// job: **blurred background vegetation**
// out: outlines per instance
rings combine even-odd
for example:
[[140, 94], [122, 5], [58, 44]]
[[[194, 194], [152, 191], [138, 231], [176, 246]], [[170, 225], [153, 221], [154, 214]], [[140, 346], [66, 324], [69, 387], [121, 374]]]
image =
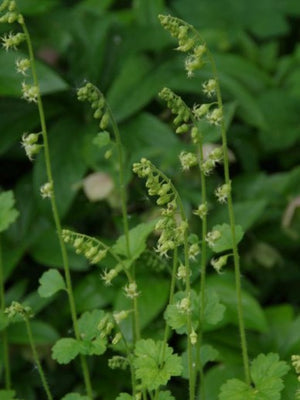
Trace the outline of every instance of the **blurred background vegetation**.
[[[76, 88], [88, 80], [97, 85], [105, 94], [119, 124], [126, 155], [126, 174], [128, 185], [128, 203], [131, 227], [157, 213], [141, 184], [131, 174], [131, 164], [144, 156], [150, 158], [173, 179], [190, 214], [200, 201], [199, 180], [197, 172], [182, 173], [178, 159], [180, 149], [189, 149], [188, 140], [174, 135], [169, 112], [156, 94], [166, 85], [181, 95], [189, 105], [201, 102], [201, 83], [211, 75], [206, 67], [191, 79], [186, 79], [182, 56], [174, 50], [175, 43], [162, 29], [157, 18], [158, 13], [169, 13], [184, 19], [199, 29], [215, 56], [227, 114], [229, 147], [231, 152], [236, 221], [247, 231], [241, 245], [243, 284], [252, 300], [257, 299], [261, 306], [250, 304], [246, 314], [251, 356], [260, 351], [278, 351], [286, 360], [294, 352], [299, 352], [300, 339], [299, 294], [300, 271], [299, 262], [300, 212], [296, 205], [300, 203], [300, 6], [298, 0], [149, 0], [81, 0], [19, 0], [18, 4], [27, 19], [39, 65], [39, 73], [50, 137], [50, 145], [59, 210], [65, 226], [113, 242], [122, 232], [120, 206], [117, 193], [117, 176], [114, 145], [110, 144], [100, 148], [95, 141], [97, 127], [88, 108], [76, 100]], [[6, 301], [21, 300], [32, 306], [37, 316], [33, 325], [40, 352], [48, 372], [48, 378], [56, 399], [79, 386], [76, 363], [66, 367], [58, 366], [50, 358], [50, 347], [59, 336], [70, 334], [71, 325], [65, 296], [59, 295], [53, 299], [40, 299], [36, 291], [39, 277], [49, 267], [62, 267], [48, 201], [40, 199], [39, 188], [46, 181], [42, 154], [32, 163], [26, 158], [20, 144], [22, 133], [40, 130], [37, 109], [21, 100], [20, 77], [16, 74], [14, 64], [17, 54], [1, 50], [0, 55], [0, 169], [2, 190], [14, 190], [20, 215], [17, 221], [3, 237], [3, 245], [6, 286]], [[163, 326], [159, 316], [167, 300], [168, 274], [163, 270], [164, 264], [150, 251], [139, 259], [142, 285], [146, 300], [142, 301], [141, 310], [145, 335], [159, 336]], [[99, 268], [91, 267], [80, 257], [70, 253], [78, 312], [97, 307], [123, 308], [122, 279], [111, 288], [104, 287], [100, 279]], [[240, 361], [235, 316], [228, 311], [224, 324], [210, 334], [210, 341], [220, 352], [217, 365], [209, 365], [207, 372], [209, 399], [215, 399], [219, 385], [225, 378], [240, 373]], [[30, 364], [31, 358], [22, 326], [18, 324], [9, 328], [13, 375], [19, 395], [29, 400], [39, 398], [40, 383]], [[108, 370], [106, 356], [90, 360], [93, 379], [102, 399], [114, 399], [119, 392], [127, 389], [128, 375]], [[234, 301], [234, 291], [230, 271], [218, 280], [210, 270], [210, 284], [218, 288], [221, 297], [228, 306]], [[91, 184], [86, 178], [96, 171], [106, 174], [96, 177], [108, 186], [107, 193], [93, 193], [100, 200], [92, 201], [90, 192]], [[228, 221], [224, 207], [215, 207], [210, 214], [210, 225]], [[216, 129], [206, 127], [205, 139], [207, 146], [219, 142], [219, 134]], [[221, 172], [209, 178], [210, 192], [223, 180]], [[290, 387], [282, 397], [291, 400], [295, 381], [292, 375]], [[173, 387], [183, 399], [179, 380]], [[199, 233], [198, 221], [191, 219], [194, 231]], [[106, 160], [108, 150], [113, 155]], [[4, 33], [8, 27], [0, 26]], [[180, 341], [175, 346], [184, 346]]]

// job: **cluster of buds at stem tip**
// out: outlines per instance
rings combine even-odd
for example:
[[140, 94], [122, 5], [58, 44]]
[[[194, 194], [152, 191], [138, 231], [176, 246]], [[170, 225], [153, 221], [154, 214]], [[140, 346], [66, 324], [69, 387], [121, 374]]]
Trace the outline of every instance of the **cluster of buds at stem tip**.
[[150, 196], [159, 196], [156, 202], [158, 206], [162, 206], [161, 213], [162, 217], [156, 225], [155, 230], [160, 232], [160, 234], [155, 251], [161, 256], [168, 256], [168, 252], [173, 250], [184, 242], [184, 236], [188, 226], [187, 221], [179, 219], [177, 199], [178, 195], [170, 180], [154, 167], [149, 160], [142, 158], [140, 162], [133, 165], [133, 170], [140, 178], [147, 178], [146, 185]]
[[0, 18], [0, 23], [7, 23], [11, 24], [17, 22], [22, 25], [24, 22], [23, 16], [19, 12], [17, 9], [16, 1], [14, 0], [3, 0], [0, 6], [0, 13], [4, 13]]
[[220, 163], [223, 159], [223, 151], [222, 147], [217, 147], [212, 151], [211, 151], [206, 160], [202, 162], [201, 167], [202, 172], [203, 172], [205, 176], [210, 175], [218, 163]]
[[104, 97], [102, 93], [94, 85], [90, 83], [86, 83], [85, 85], [77, 90], [77, 97], [79, 101], [85, 101], [89, 102], [93, 111], [93, 117], [100, 120], [99, 125], [101, 130], [105, 130], [109, 124], [110, 116], [108, 108]]
[[5, 311], [4, 311], [8, 318], [11, 319], [17, 316], [21, 317], [22, 319], [31, 318], [33, 317], [33, 313], [31, 307], [22, 305], [19, 302], [13, 301], [10, 306], [5, 309]]
[[175, 116], [174, 121], [174, 125], [177, 126], [176, 131], [177, 134], [181, 134], [185, 133], [190, 129], [189, 122], [191, 122], [191, 118], [192, 114], [190, 109], [181, 98], [168, 88], [165, 88], [160, 91], [159, 96], [161, 98], [166, 102], [169, 109]]
[[22, 135], [22, 139], [21, 144], [25, 151], [26, 155], [29, 159], [31, 161], [32, 161], [34, 156], [39, 153], [40, 149], [41, 149], [42, 145], [37, 143], [39, 138], [40, 133], [25, 133]]
[[162, 25], [173, 37], [177, 39], [178, 43], [177, 50], [188, 54], [185, 61], [185, 68], [187, 72], [188, 77], [193, 76], [194, 72], [199, 69], [204, 65], [204, 57], [203, 57], [206, 52], [206, 45], [200, 38], [192, 26], [181, 20], [175, 17], [168, 15], [160, 15], [159, 18]]
[[83, 254], [91, 264], [96, 264], [103, 260], [106, 257], [108, 249], [103, 246], [101, 242], [93, 238], [64, 229], [62, 232], [62, 236], [65, 243], [70, 243], [74, 247], [76, 254]]

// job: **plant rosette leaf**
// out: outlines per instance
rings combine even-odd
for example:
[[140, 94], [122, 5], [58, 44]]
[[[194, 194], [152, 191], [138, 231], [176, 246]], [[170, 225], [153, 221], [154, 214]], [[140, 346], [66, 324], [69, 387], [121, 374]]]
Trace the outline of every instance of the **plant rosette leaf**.
[[38, 289], [38, 291], [39, 295], [43, 298], [51, 297], [52, 296], [56, 293], [61, 290], [65, 290], [66, 286], [63, 278], [59, 271], [54, 269], [50, 269], [43, 274], [39, 280], [40, 285]]
[[[136, 377], [141, 380], [142, 386], [148, 390], [153, 390], [157, 389], [162, 385], [166, 385], [169, 380], [172, 376], [180, 376], [182, 372], [182, 365], [181, 358], [177, 355], [173, 353], [173, 349], [167, 345], [162, 341], [155, 341], [151, 339], [139, 340], [136, 344], [134, 353], [135, 357], [133, 363], [136, 373]], [[165, 345], [164, 351], [162, 350]]]
[[266, 355], [262, 354], [258, 355], [253, 361], [251, 365], [250, 372], [253, 386], [250, 386], [238, 379], [230, 379], [221, 387], [221, 391], [219, 396], [219, 400], [281, 400], [281, 392], [284, 387], [282, 377], [287, 374], [290, 368], [287, 363], [283, 361], [279, 361], [279, 355], [274, 353], [270, 353]]
[[6, 230], [16, 219], [18, 217], [19, 213], [14, 207], [15, 199], [12, 191], [6, 191], [1, 193], [0, 194], [0, 232], [2, 232]]

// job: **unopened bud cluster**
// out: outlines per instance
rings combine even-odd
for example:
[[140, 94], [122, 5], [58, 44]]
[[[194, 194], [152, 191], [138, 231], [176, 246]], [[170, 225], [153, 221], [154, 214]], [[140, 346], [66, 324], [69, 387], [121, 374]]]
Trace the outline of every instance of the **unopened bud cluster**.
[[160, 15], [159, 18], [162, 25], [173, 37], [177, 39], [178, 43], [177, 50], [188, 54], [185, 60], [185, 67], [188, 77], [192, 77], [195, 71], [201, 69], [204, 64], [204, 56], [206, 52], [206, 46], [200, 39], [193, 27], [185, 22], [169, 15]]
[[77, 93], [77, 97], [79, 101], [86, 101], [90, 103], [92, 109], [93, 109], [94, 113], [93, 115], [95, 119], [100, 119], [99, 126], [101, 130], [105, 130], [109, 123], [110, 118], [105, 99], [102, 93], [91, 83], [87, 83], [86, 85], [78, 89]]
[[65, 243], [70, 243], [74, 247], [77, 254], [83, 254], [88, 260], [92, 264], [96, 264], [101, 261], [106, 257], [107, 253], [107, 248], [103, 248], [103, 246], [100, 242], [95, 239], [73, 232], [69, 230], [62, 230], [62, 236]]
[[17, 22], [20, 24], [24, 23], [23, 16], [17, 11], [16, 1], [12, 0], [3, 0], [0, 6], [0, 13], [4, 13], [0, 18], [0, 23], [7, 23], [11, 24]]
[[107, 313], [100, 321], [97, 326], [97, 330], [98, 330], [100, 334], [99, 335], [101, 339], [106, 339], [110, 340], [111, 344], [115, 345], [122, 339], [122, 335], [119, 331], [115, 333], [113, 331], [117, 328], [115, 323], [111, 315], [112, 314]]
[[191, 111], [190, 109], [181, 98], [168, 88], [163, 88], [159, 94], [160, 98], [161, 98], [166, 102], [168, 107], [172, 113], [176, 116], [173, 121], [175, 126], [177, 126], [176, 133], [179, 134], [186, 133], [190, 129], [189, 124], [191, 121]]
[[13, 318], [17, 316], [18, 316], [24, 319], [33, 317], [33, 313], [31, 307], [22, 305], [19, 302], [13, 301], [10, 306], [5, 309], [5, 313], [9, 319]]
[[169, 251], [173, 250], [184, 242], [185, 233], [188, 228], [188, 223], [179, 218], [178, 213], [178, 206], [176, 200], [177, 196], [171, 183], [166, 177], [161, 175], [159, 171], [153, 166], [149, 160], [142, 158], [140, 162], [133, 165], [133, 170], [140, 178], [146, 178], [146, 188], [147, 186], [149, 196], [158, 196], [157, 205], [162, 206], [161, 213], [162, 217], [156, 224], [155, 228], [160, 234], [157, 244], [156, 251], [160, 256], [167, 256]]

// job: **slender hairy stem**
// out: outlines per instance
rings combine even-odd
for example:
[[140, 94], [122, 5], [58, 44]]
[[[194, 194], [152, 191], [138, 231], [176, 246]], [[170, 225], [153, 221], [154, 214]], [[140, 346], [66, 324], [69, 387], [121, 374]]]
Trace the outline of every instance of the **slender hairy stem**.
[[[65, 276], [70, 309], [74, 332], [76, 339], [80, 339], [77, 320], [77, 316], [72, 286], [69, 262], [65, 245], [62, 236], [62, 229], [57, 207], [54, 189], [51, 198], [51, 206], [58, 237], [62, 257]], [[53, 188], [53, 179], [48, 141], [48, 137], [44, 111], [42, 100], [39, 91], [37, 102], [40, 120], [43, 139], [45, 160], [47, 177], [49, 183]], [[39, 82], [37, 76], [34, 55], [30, 36], [25, 23], [20, 24], [26, 37], [30, 61], [33, 80], [35, 86], [39, 87]], [[80, 357], [87, 395], [92, 399], [93, 395], [89, 372], [85, 356], [81, 355]]]
[[[231, 230], [233, 254], [235, 274], [235, 281], [237, 300], [237, 307], [241, 344], [245, 378], [246, 383], [250, 384], [251, 382], [249, 366], [249, 361], [246, 336], [244, 322], [242, 301], [241, 288], [241, 278], [239, 256], [236, 237], [235, 224], [235, 220], [232, 201], [231, 191], [229, 191], [227, 205], [228, 203], [228, 211]], [[226, 129], [224, 121], [222, 117], [221, 126], [222, 143], [224, 158], [224, 174], [225, 184], [229, 185], [231, 184], [229, 170], [229, 165], [227, 143]], [[223, 110], [223, 106], [220, 86], [217, 73], [216, 65], [212, 55], [208, 53], [210, 60], [216, 85], [217, 102], [220, 110]]]
[[118, 157], [119, 169], [119, 180], [121, 199], [121, 204], [123, 221], [123, 225], [126, 245], [127, 255], [130, 259], [130, 253], [129, 230], [128, 223], [127, 202], [127, 198], [125, 181], [124, 172], [125, 168], [124, 163], [124, 154], [119, 129], [112, 112], [108, 104], [106, 103], [109, 114], [116, 141]]
[[[173, 300], [176, 283], [176, 274], [178, 263], [178, 249], [176, 246], [173, 253], [173, 263], [170, 288], [169, 296], [169, 300], [168, 304], [170, 305], [173, 304]], [[163, 342], [163, 345], [161, 355], [161, 360], [164, 360], [165, 356], [166, 347], [168, 339], [168, 337], [170, 329], [167, 323], [166, 322], [165, 327]], [[157, 400], [159, 393], [159, 389], [156, 389], [155, 393], [154, 400]]]
[[[200, 349], [202, 344], [203, 338], [203, 330], [202, 326], [204, 319], [205, 303], [206, 275], [207, 251], [206, 234], [207, 236], [207, 216], [205, 212], [202, 217], [202, 233], [201, 256], [201, 266], [200, 289], [200, 325], [198, 333], [197, 347], [196, 356], [196, 371], [200, 370], [200, 378], [201, 382], [200, 385], [201, 400], [205, 400], [205, 386], [203, 369], [202, 364], [200, 358]], [[201, 196], [202, 204], [206, 204], [206, 180], [205, 175], [202, 170], [201, 166], [204, 160], [202, 138], [200, 138], [200, 142], [198, 144], [198, 162], [200, 174], [201, 184]]]
[[34, 360], [36, 364], [42, 383], [44, 389], [46, 393], [47, 397], [48, 400], [53, 400], [53, 398], [48, 385], [45, 375], [39, 360], [38, 354], [36, 349], [32, 332], [29, 319], [27, 315], [24, 315], [24, 319], [26, 327], [30, 345], [32, 350]]
[[[2, 332], [3, 350], [5, 378], [5, 387], [8, 391], [11, 387], [11, 373], [10, 369], [9, 348], [6, 328], [4, 328]], [[4, 272], [2, 254], [2, 249], [1, 234], [0, 237], [0, 308], [1, 312], [3, 312], [5, 308], [5, 301], [4, 280]]]
[[[187, 348], [188, 360], [189, 382], [189, 400], [195, 400], [195, 364], [193, 361], [192, 348], [191, 339], [190, 334], [191, 336], [192, 328], [191, 313], [190, 310], [187, 314]], [[184, 255], [186, 271], [186, 294], [191, 301], [190, 271], [189, 259], [188, 250], [188, 233], [186, 230], [184, 237]]]

